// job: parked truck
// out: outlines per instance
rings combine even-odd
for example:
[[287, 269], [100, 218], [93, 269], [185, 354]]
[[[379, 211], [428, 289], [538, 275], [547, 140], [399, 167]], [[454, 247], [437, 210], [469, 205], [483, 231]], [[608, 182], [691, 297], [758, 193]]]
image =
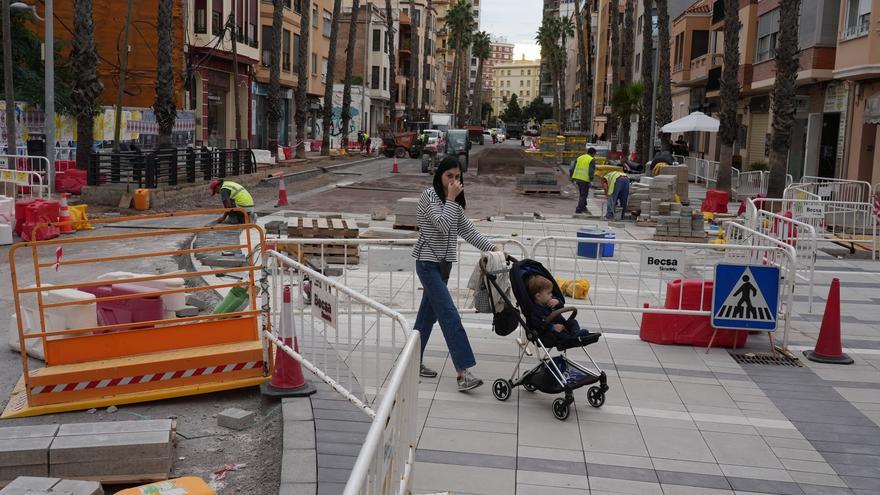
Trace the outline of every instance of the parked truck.
[[432, 113], [430, 116], [430, 128], [439, 130], [444, 132], [444, 133], [453, 127], [453, 114], [449, 113]]
[[522, 135], [523, 131], [523, 125], [520, 123], [506, 123], [505, 128], [505, 132], [507, 139], [520, 139]]

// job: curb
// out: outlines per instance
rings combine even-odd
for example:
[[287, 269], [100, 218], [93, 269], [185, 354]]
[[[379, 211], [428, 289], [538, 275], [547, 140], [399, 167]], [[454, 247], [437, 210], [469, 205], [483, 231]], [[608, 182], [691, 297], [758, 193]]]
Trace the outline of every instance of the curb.
[[317, 457], [315, 431], [315, 427], [311, 401], [309, 397], [282, 399], [282, 427], [283, 431], [282, 442], [282, 453], [279, 495], [315, 495], [317, 491]]

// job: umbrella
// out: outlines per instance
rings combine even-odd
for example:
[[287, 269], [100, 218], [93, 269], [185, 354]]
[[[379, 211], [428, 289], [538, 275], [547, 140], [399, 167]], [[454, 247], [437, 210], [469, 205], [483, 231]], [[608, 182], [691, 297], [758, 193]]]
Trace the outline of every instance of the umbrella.
[[718, 132], [720, 123], [717, 119], [710, 117], [699, 111], [695, 111], [687, 116], [674, 121], [663, 126], [660, 130], [665, 133], [680, 133], [696, 131], [713, 132]]

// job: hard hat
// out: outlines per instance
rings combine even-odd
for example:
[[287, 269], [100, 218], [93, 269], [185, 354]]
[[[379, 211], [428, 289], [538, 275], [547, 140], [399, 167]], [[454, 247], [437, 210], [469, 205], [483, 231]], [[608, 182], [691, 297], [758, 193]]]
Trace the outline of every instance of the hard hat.
[[215, 180], [212, 180], [209, 186], [210, 187], [211, 195], [215, 195], [218, 191], [221, 185], [222, 181], [214, 179]]

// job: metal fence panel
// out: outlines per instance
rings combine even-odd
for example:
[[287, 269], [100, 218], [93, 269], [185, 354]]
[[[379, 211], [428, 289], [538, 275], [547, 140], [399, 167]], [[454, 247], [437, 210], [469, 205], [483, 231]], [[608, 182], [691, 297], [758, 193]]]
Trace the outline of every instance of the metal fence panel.
[[[12, 194], [3, 193], [8, 196], [13, 196], [16, 192], [22, 197], [50, 197], [54, 189], [54, 184], [51, 184], [48, 179], [49, 161], [46, 157], [38, 156], [0, 154], [0, 170], [4, 169], [28, 172], [30, 176], [30, 185], [15, 191], [6, 191]], [[37, 191], [32, 191], [35, 187]]]

